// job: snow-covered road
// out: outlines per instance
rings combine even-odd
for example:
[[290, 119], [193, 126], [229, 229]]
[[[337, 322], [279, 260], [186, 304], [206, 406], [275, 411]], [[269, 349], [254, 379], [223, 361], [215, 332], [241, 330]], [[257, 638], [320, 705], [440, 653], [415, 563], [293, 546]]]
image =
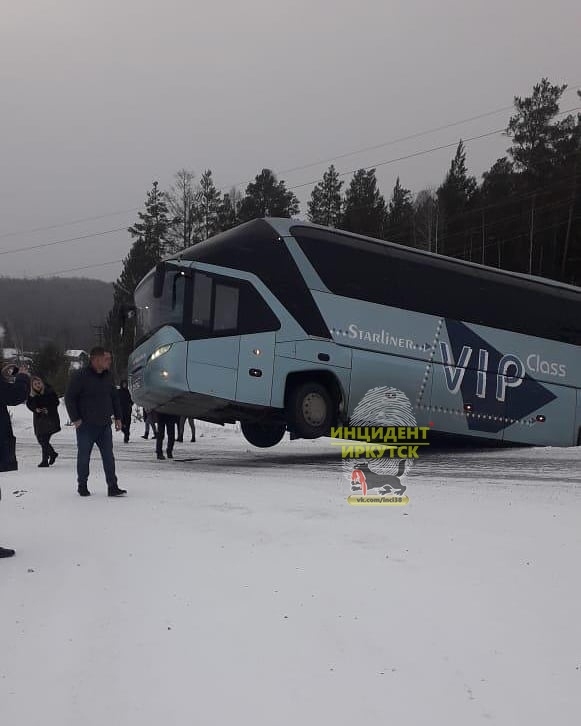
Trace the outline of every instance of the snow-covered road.
[[155, 461], [152, 441], [115, 442], [120, 484], [130, 491], [126, 499], [107, 499], [99, 462], [94, 455], [88, 500], [76, 496], [73, 431], [66, 429], [53, 442], [62, 455], [50, 470], [37, 470], [39, 457], [25, 409], [15, 409], [20, 472], [1, 476], [0, 544], [16, 547], [17, 556], [0, 562], [0, 722], [9, 726], [98, 726], [218, 725], [377, 724], [462, 726], [490, 722], [509, 726], [577, 723], [581, 707], [581, 645], [579, 564], [581, 553], [581, 450], [575, 449], [427, 452], [408, 479], [408, 507], [350, 507], [337, 453], [327, 442], [286, 442], [267, 452], [250, 448], [235, 431], [201, 425], [198, 443], [177, 445], [175, 461]]

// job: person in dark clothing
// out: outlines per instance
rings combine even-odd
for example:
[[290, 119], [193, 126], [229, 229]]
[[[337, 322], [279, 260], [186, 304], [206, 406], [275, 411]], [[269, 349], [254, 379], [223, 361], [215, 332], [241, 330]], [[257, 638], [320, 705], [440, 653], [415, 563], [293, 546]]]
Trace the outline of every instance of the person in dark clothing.
[[31, 378], [31, 387], [29, 396], [27, 400], [27, 406], [33, 413], [33, 421], [34, 431], [42, 450], [42, 461], [38, 466], [43, 468], [54, 464], [58, 454], [49, 442], [53, 435], [61, 430], [60, 419], [58, 411], [59, 399], [53, 388], [36, 375]]
[[[30, 379], [26, 369], [9, 365], [3, 367], [0, 373], [0, 472], [14, 471], [18, 469], [15, 447], [16, 441], [13, 433], [10, 416], [6, 406], [15, 406], [25, 402], [29, 393]], [[0, 558], [12, 557], [15, 553], [13, 549], [0, 547]]]
[[188, 422], [190, 427], [191, 433], [191, 441], [193, 444], [196, 440], [196, 436], [195, 419], [192, 417], [181, 416], [179, 419], [178, 430], [178, 435], [176, 441], [182, 443], [184, 434], [186, 419]]
[[122, 429], [124, 436], [124, 442], [129, 443], [131, 422], [133, 406], [133, 402], [128, 388], [128, 384], [127, 380], [122, 380], [120, 385], [119, 394], [119, 398], [121, 409], [121, 415]]
[[143, 417], [145, 425], [145, 431], [142, 437], [144, 439], [149, 439], [149, 431], [151, 426], [153, 434], [153, 438], [157, 438], [157, 433], [155, 421], [155, 413], [143, 409]]
[[157, 459], [162, 460], [165, 458], [163, 454], [163, 445], [166, 429], [168, 440], [166, 453], [168, 458], [173, 458], [173, 451], [176, 435], [176, 427], [179, 423], [179, 416], [157, 412], [155, 414], [157, 426], [156, 449]]
[[120, 402], [110, 371], [112, 358], [110, 352], [101, 347], [96, 347], [91, 350], [88, 366], [74, 373], [70, 380], [65, 396], [65, 403], [71, 422], [76, 428], [78, 452], [77, 457], [78, 494], [82, 496], [90, 496], [87, 485], [91, 452], [95, 444], [99, 447], [105, 473], [109, 496], [122, 496], [127, 491], [119, 488], [115, 468], [111, 420], [114, 416], [116, 430], [120, 431], [122, 427]]

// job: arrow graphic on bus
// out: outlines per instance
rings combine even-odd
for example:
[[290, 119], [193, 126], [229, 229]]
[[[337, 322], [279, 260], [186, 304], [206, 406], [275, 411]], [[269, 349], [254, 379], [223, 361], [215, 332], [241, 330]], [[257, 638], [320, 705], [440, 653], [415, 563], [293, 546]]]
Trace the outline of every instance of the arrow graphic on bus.
[[453, 320], [445, 320], [450, 344], [440, 341], [444, 375], [447, 389], [451, 393], [460, 393], [464, 405], [472, 403], [480, 416], [467, 416], [468, 427], [472, 430], [498, 433], [517, 420], [521, 420], [557, 398], [554, 394], [528, 374], [521, 359], [512, 353], [502, 353], [464, 324]]

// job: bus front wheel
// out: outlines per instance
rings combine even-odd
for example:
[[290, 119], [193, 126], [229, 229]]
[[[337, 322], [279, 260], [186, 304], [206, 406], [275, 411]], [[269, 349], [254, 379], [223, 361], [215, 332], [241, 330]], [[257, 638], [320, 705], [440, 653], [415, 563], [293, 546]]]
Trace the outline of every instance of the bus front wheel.
[[274, 424], [265, 424], [246, 422], [241, 422], [241, 431], [248, 442], [253, 445], [260, 448], [266, 448], [274, 446], [282, 440], [287, 427], [283, 424], [278, 425]]
[[291, 390], [287, 404], [287, 415], [292, 425], [292, 429], [300, 438], [311, 439], [327, 435], [334, 421], [334, 409], [333, 398], [325, 386], [317, 382], [306, 382], [298, 385]]

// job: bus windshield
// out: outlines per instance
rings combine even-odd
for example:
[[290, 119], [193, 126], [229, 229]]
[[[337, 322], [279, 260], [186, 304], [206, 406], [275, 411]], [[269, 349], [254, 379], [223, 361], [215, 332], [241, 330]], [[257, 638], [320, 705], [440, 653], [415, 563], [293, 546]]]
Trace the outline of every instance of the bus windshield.
[[170, 325], [181, 326], [183, 322], [183, 308], [186, 277], [181, 273], [171, 272], [167, 273], [161, 298], [155, 298], [153, 294], [154, 276], [150, 276], [143, 281], [135, 292], [134, 298], [136, 309], [136, 341], [142, 340], [164, 325]]

